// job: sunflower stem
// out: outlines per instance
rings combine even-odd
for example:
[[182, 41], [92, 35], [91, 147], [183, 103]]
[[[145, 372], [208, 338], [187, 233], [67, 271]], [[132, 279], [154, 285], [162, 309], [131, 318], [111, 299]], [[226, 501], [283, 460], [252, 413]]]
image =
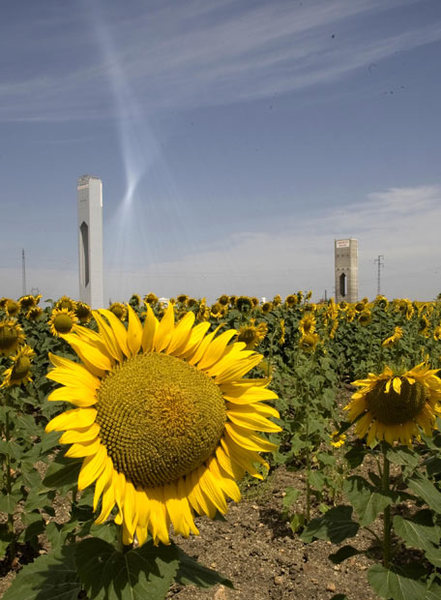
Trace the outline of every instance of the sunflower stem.
[[[389, 506], [385, 507], [383, 515], [383, 563], [384, 567], [388, 569], [390, 565], [391, 555], [391, 507]], [[382, 441], [383, 462], [382, 485], [383, 492], [387, 495], [390, 490], [390, 463], [386, 453], [386, 443]]]
[[305, 430], [307, 443], [306, 454], [306, 511], [306, 521], [309, 522], [310, 518], [311, 492], [310, 478], [311, 470], [311, 450], [309, 440], [309, 401], [306, 404], [306, 417]]
[[[10, 541], [8, 550], [11, 563], [14, 559], [16, 554], [16, 543], [14, 529], [14, 517], [13, 513], [8, 512], [7, 529], [8, 527], [8, 537]], [[5, 467], [6, 491], [9, 496], [12, 490], [12, 470], [10, 456], [6, 454]], [[5, 440], [8, 444], [10, 440], [10, 427], [8, 410], [5, 410], [5, 423], [4, 432]]]

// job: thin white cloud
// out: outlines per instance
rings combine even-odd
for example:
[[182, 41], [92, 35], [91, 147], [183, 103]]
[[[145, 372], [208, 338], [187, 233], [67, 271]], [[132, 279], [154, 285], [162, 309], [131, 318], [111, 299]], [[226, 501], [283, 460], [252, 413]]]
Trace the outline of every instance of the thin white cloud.
[[[380, 18], [384, 10], [400, 10], [415, 0], [396, 0], [385, 3], [378, 0], [320, 0], [303, 5], [285, 1], [251, 4], [215, 2], [210, 10], [201, 1], [167, 4], [134, 17], [107, 13], [105, 3], [102, 12], [91, 12], [90, 3], [84, 4], [87, 25], [67, 34], [73, 50], [51, 70], [46, 70], [27, 79], [17, 79], [20, 65], [15, 69], [14, 80], [4, 80], [0, 87], [0, 96], [5, 100], [0, 105], [0, 119], [35, 119], [96, 118], [114, 116], [114, 106], [109, 95], [112, 86], [119, 85], [114, 76], [117, 70], [122, 71], [132, 94], [147, 112], [160, 108], [190, 108], [207, 105], [225, 104], [265, 97], [273, 94], [301, 90], [309, 86], [335, 81], [359, 69], [387, 58], [398, 52], [406, 51], [441, 39], [441, 23], [434, 22], [397, 31], [392, 28], [381, 33], [371, 26], [364, 32], [364, 18]], [[98, 45], [103, 36], [96, 33], [105, 28], [115, 50], [113, 57], [103, 56], [99, 47], [90, 46], [92, 40]]]
[[441, 186], [420, 186], [411, 188], [395, 188], [370, 194], [362, 202], [346, 207], [345, 212], [331, 209], [319, 217], [297, 220], [294, 214], [290, 221], [284, 220], [279, 223], [281, 233], [267, 232], [234, 234], [214, 248], [182, 256], [175, 261], [159, 262], [154, 266], [130, 272], [114, 270], [107, 280], [110, 296], [115, 297], [120, 289], [143, 292], [152, 290], [167, 297], [182, 292], [214, 298], [223, 293], [254, 294], [260, 296], [270, 296], [276, 293], [287, 294], [296, 289], [313, 289], [315, 298], [319, 298], [327, 288], [328, 296], [333, 293], [333, 239], [356, 237], [359, 241], [359, 268], [360, 296], [375, 296], [377, 287], [375, 259], [380, 253], [384, 256], [383, 291], [390, 297], [409, 297], [419, 299], [433, 299], [441, 289], [441, 248], [438, 229], [441, 221]]

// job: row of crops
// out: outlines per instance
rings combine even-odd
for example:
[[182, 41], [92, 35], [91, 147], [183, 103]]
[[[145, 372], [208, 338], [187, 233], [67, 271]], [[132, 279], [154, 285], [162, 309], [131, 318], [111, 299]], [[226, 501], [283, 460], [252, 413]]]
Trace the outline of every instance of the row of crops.
[[[238, 501], [241, 493], [235, 482], [250, 476], [259, 479], [276, 466], [305, 471], [305, 487], [287, 489], [280, 518], [290, 522], [293, 535], [300, 536], [306, 545], [322, 538], [340, 546], [329, 558], [336, 564], [365, 551], [378, 558], [367, 574], [369, 583], [381, 598], [434, 600], [441, 597], [441, 461], [440, 454], [441, 378], [441, 301], [421, 302], [378, 296], [373, 302], [313, 304], [310, 293], [298, 292], [263, 303], [252, 297], [222, 295], [213, 304], [182, 294], [163, 304], [153, 292], [141, 298], [135, 294], [125, 303], [112, 303], [106, 311], [93, 311], [85, 304], [66, 297], [41, 303], [41, 296], [0, 299], [0, 359], [2, 495], [0, 499], [0, 551], [4, 566], [27, 562], [3, 597], [7, 600], [22, 598], [119, 598], [164, 597], [174, 581], [208, 587], [216, 584], [233, 585], [220, 574], [197, 563], [169, 539], [169, 528], [183, 535], [197, 532], [193, 515], [226, 513], [228, 498]], [[153, 437], [136, 442], [143, 435], [129, 411], [144, 389], [148, 391], [151, 426], [166, 418], [190, 455], [204, 442], [187, 440], [202, 432], [192, 429], [195, 420], [186, 393], [199, 385], [192, 380], [195, 370], [208, 398], [219, 393], [226, 401], [213, 414], [220, 428], [208, 452], [181, 469], [165, 447], [176, 443], [165, 437], [153, 450], [159, 474], [147, 474], [140, 454], [151, 452]], [[352, 540], [362, 527], [372, 535], [372, 547], [362, 551]], [[56, 505], [64, 498], [71, 508], [68, 522], [57, 520]], [[167, 412], [149, 398], [167, 396]], [[132, 380], [150, 368], [153, 376], [132, 385]], [[121, 403], [126, 411], [112, 430]], [[211, 412], [208, 406], [204, 428], [210, 430]], [[161, 473], [170, 468], [175, 475], [161, 479]], [[40, 555], [42, 544], [49, 544], [50, 552]]]

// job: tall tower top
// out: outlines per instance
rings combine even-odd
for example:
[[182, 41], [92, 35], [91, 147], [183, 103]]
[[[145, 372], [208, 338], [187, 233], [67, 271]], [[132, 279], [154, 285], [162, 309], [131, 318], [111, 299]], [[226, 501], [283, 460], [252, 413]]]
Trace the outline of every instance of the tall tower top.
[[78, 179], [77, 191], [78, 219], [79, 251], [79, 294], [81, 301], [85, 302], [93, 308], [103, 308], [103, 253], [102, 230], [102, 213], [103, 209], [102, 196], [102, 181], [96, 176], [84, 175]]
[[92, 175], [86, 174], [79, 177], [78, 180], [77, 184], [78, 188], [81, 186], [88, 185], [91, 179], [92, 180], [96, 180], [101, 181], [99, 177]]

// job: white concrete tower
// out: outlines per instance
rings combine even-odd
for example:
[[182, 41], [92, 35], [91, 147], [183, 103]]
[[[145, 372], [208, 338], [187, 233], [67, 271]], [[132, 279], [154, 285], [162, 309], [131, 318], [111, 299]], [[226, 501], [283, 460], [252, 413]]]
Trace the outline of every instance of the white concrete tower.
[[351, 303], [358, 301], [358, 239], [347, 239], [335, 240], [335, 298], [336, 302], [345, 301]]
[[103, 253], [102, 214], [103, 210], [102, 191], [102, 182], [98, 177], [87, 175], [79, 177], [77, 186], [78, 202], [79, 268], [79, 299], [94, 308], [103, 308]]

